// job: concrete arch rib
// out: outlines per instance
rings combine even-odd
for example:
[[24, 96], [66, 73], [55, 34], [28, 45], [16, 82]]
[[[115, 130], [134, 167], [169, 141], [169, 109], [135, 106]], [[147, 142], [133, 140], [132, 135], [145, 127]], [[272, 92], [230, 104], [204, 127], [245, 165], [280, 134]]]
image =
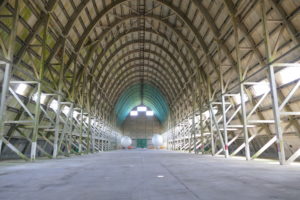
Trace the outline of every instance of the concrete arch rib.
[[[136, 57], [134, 58], [124, 62], [123, 64], [119, 66], [116, 72], [114, 72], [111, 78], [114, 81], [110, 82], [105, 82], [105, 80], [100, 81], [106, 83], [103, 87], [103, 88], [107, 88], [106, 90], [107, 92], [111, 91], [111, 87], [109, 86], [113, 86], [116, 84], [114, 80], [116, 80], [117, 76], [116, 78], [115, 75], [119, 75], [119, 71], [121, 71], [121, 73], [123, 73], [127, 70], [130, 70], [129, 66], [130, 67], [133, 65], [141, 67], [139, 66], [141, 65], [134, 63], [137, 61], [141, 60], [141, 58], [140, 57]], [[167, 70], [163, 67], [160, 67], [160, 63], [158, 63], [154, 60], [150, 59], [146, 59], [146, 61], [148, 61], [152, 62], [157, 65], [144, 64], [144, 66], [150, 66], [155, 70], [158, 72], [163, 72], [167, 74], [169, 76], [164, 76], [164, 79], [167, 80], [172, 87], [172, 91], [178, 91], [179, 88], [174, 80], [172, 82], [172, 78], [168, 78], [170, 77], [170, 75]], [[108, 95], [109, 97], [109, 93], [107, 93]], [[161, 68], [162, 70], [162, 71], [160, 70]], [[107, 76], [106, 76], [107, 78], [109, 77]], [[173, 86], [174, 84], [174, 88]], [[123, 69], [125, 70], [122, 70]]]
[[[147, 44], [158, 47], [160, 49], [167, 54], [178, 67], [181, 73], [181, 74], [185, 74], [180, 64], [177, 60], [175, 56], [170, 52], [166, 48], [159, 44], [157, 44], [153, 41], [149, 41], [147, 40], [143, 42], [146, 44]], [[136, 43], [137, 44], [139, 44], [139, 41], [137, 40], [132, 40], [134, 41], [130, 41], [122, 45], [123, 46], [125, 46]], [[104, 69], [103, 67], [102, 70], [99, 71], [97, 77], [96, 75], [96, 80], [99, 80], [100, 76], [102, 73]], [[183, 75], [181, 76], [185, 77], [185, 80], [187, 80], [187, 77]], [[183, 60], [185, 60], [187, 60], [183, 57], [182, 56]], [[188, 65], [188, 63], [185, 64]], [[125, 47], [120, 47], [123, 48]], [[184, 61], [186, 62], [188, 61]]]
[[[176, 91], [172, 85], [167, 78], [166, 80], [164, 76], [160, 73], [161, 71], [155, 68], [153, 68], [150, 64], [150, 69], [146, 64], [144, 68], [153, 70], [157, 73], [153, 73], [153, 72], [149, 70], [145, 70], [144, 72], [146, 73], [150, 73], [156, 75], [159, 80], [164, 84], [161, 85], [165, 85], [168, 91], [172, 94], [169, 99], [172, 97], [174, 97], [176, 93]], [[122, 82], [128, 78], [128, 75], [127, 77], [123, 77], [127, 75], [126, 72], [128, 71], [123, 71], [116, 77], [119, 79], [113, 79], [118, 81], [113, 81], [111, 89], [112, 92], [116, 85], [121, 85]], [[132, 69], [137, 68], [140, 66], [138, 65], [135, 65], [128, 67], [127, 70], [131, 70]], [[140, 68], [139, 70], [130, 71], [130, 74], [140, 73], [141, 72]]]
[[[145, 48], [144, 53], [149, 54], [149, 57], [146, 58], [146, 61], [149, 61], [156, 64], [156, 65], [160, 65], [162, 67], [168, 72], [169, 76], [170, 77], [174, 78], [174, 82], [176, 78], [178, 81], [177, 89], [179, 89], [179, 86], [183, 87], [184, 84], [176, 71], [174, 67], [170, 67], [172, 66], [170, 62], [164, 57], [160, 54], [155, 51], [154, 51], [146, 49]], [[138, 49], [134, 49], [136, 50], [129, 51], [121, 55], [116, 62], [112, 63], [111, 66], [115, 66], [119, 63], [119, 59], [121, 61], [128, 56], [129, 57], [133, 54], [139, 53], [141, 51]], [[158, 60], [151, 58], [150, 57], [150, 56], [154, 56], [157, 58], [159, 58], [159, 60]], [[105, 84], [105, 80], [104, 79], [101, 83], [104, 85]], [[113, 68], [109, 68], [109, 71], [112, 71]], [[109, 76], [104, 76], [107, 77]], [[127, 60], [126, 62], [128, 62]], [[171, 72], [173, 73], [170, 73]]]

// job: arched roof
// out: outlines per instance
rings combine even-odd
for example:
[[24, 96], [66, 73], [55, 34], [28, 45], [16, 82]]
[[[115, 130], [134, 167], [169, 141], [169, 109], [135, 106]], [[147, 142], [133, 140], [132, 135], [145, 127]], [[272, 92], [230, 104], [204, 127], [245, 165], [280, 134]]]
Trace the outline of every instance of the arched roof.
[[[44, 68], [44, 78], [52, 88], [59, 89], [59, 79], [63, 79], [62, 90], [66, 98], [84, 106], [90, 105], [92, 114], [107, 115], [113, 112], [122, 95], [129, 88], [142, 83], [146, 83], [157, 88], [165, 99], [171, 110], [177, 110], [183, 107], [182, 102], [188, 108], [191, 102], [191, 94], [195, 91], [192, 80], [199, 79], [201, 94], [208, 98], [205, 88], [210, 87], [213, 94], [220, 93], [222, 84], [229, 88], [239, 83], [239, 74], [238, 63], [242, 65], [243, 76], [248, 77], [257, 71], [265, 68], [267, 63], [262, 28], [260, 1], [243, 0], [239, 1], [235, 0], [206, 1], [200, 0], [116, 0], [112, 1], [102, 0], [89, 0], [67, 1], [62, 0], [32, 1], [24, 0], [19, 3], [20, 19], [17, 28], [17, 44], [14, 50], [13, 62], [38, 78], [38, 74], [42, 52], [40, 48], [44, 31], [47, 32]], [[273, 58], [285, 62], [291, 62], [299, 60], [299, 15], [297, 15], [300, 6], [298, 1], [265, 0], [265, 8], [269, 22], [268, 26], [272, 48], [277, 51]], [[12, 21], [4, 17], [0, 24], [2, 37], [7, 39], [10, 32]], [[13, 1], [3, 1], [0, 8], [2, 13], [8, 16], [15, 12]], [[239, 33], [238, 43], [240, 47], [240, 58], [236, 57], [236, 47], [233, 21], [234, 17]], [[257, 73], [255, 79], [260, 80], [267, 77], [266, 73]], [[17, 74], [19, 78], [27, 80], [22, 74]], [[89, 104], [84, 103], [89, 95]], [[223, 79], [219, 80], [222, 72]], [[291, 48], [296, 50], [291, 53]]]

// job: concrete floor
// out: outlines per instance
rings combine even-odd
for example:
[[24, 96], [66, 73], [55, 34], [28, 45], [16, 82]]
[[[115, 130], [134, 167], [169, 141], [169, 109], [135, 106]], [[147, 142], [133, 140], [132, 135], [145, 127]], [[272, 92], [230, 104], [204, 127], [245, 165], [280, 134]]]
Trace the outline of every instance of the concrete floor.
[[264, 162], [252, 161], [248, 162], [232, 158], [226, 160], [220, 157], [204, 156], [155, 150], [125, 150], [54, 160], [46, 160], [23, 164], [11, 162], [0, 163], [0, 199], [7, 200], [111, 200], [194, 200], [199, 199], [204, 200], [249, 199], [254, 200], [265, 199], [300, 199], [300, 166], [281, 166]]

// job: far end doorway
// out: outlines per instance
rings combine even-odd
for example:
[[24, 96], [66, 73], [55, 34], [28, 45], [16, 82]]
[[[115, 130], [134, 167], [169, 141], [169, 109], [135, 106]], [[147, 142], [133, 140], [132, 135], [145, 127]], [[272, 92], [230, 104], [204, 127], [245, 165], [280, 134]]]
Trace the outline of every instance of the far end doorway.
[[137, 139], [137, 146], [135, 147], [140, 148], [147, 148], [147, 139]]

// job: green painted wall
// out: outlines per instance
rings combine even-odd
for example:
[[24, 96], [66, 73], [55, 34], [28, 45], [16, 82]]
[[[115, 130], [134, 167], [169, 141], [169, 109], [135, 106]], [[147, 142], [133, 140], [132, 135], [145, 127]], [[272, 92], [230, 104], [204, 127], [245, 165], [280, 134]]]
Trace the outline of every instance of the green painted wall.
[[[135, 84], [130, 87], [123, 92], [117, 102], [115, 108], [115, 113], [117, 117], [117, 124], [120, 126], [129, 114], [132, 109], [142, 103], [141, 96], [141, 84]], [[154, 114], [160, 121], [162, 123], [166, 120], [169, 112], [169, 107], [165, 97], [164, 96], [160, 90], [154, 86], [149, 84], [144, 84], [143, 91], [143, 101], [144, 105], [150, 108], [154, 113]]]
[[137, 139], [137, 146], [135, 147], [140, 148], [147, 148], [147, 139]]

